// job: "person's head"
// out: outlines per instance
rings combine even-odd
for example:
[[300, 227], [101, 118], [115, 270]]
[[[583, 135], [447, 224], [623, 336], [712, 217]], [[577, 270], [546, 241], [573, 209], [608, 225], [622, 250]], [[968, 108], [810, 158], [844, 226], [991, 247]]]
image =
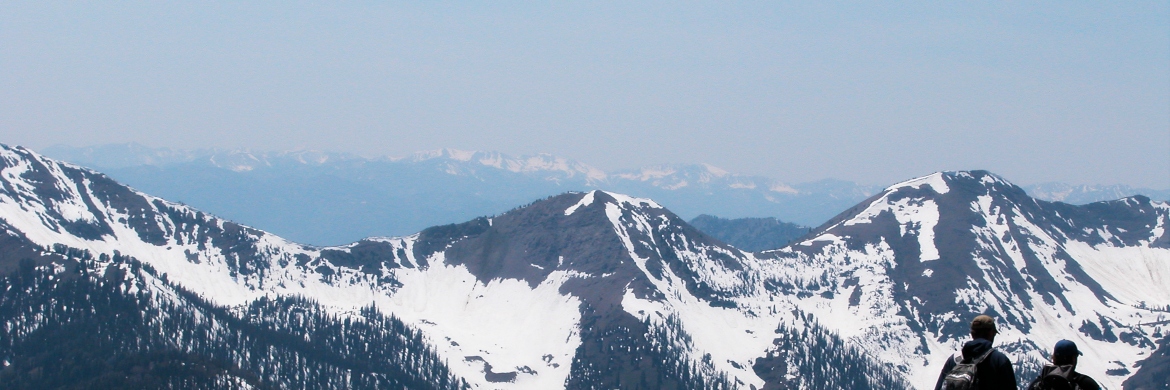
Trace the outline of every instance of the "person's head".
[[1078, 349], [1075, 343], [1069, 340], [1059, 340], [1056, 344], [1053, 350], [1052, 359], [1053, 364], [1060, 366], [1067, 365], [1071, 365], [1075, 366], [1078, 360], [1078, 356], [1083, 354]]
[[979, 315], [972, 320], [971, 327], [971, 335], [973, 339], [979, 338], [994, 341], [994, 337], [998, 333], [996, 328], [994, 319], [987, 315]]

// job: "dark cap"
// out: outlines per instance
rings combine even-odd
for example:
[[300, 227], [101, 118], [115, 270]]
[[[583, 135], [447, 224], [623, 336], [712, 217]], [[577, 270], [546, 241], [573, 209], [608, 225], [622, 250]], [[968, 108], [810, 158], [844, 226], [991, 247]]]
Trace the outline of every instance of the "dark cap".
[[994, 319], [987, 315], [980, 315], [975, 317], [971, 324], [971, 332], [986, 331], [990, 331], [997, 332]]
[[1068, 356], [1083, 355], [1083, 353], [1079, 351], [1075, 343], [1069, 340], [1061, 340], [1056, 343], [1053, 352], [1053, 356]]

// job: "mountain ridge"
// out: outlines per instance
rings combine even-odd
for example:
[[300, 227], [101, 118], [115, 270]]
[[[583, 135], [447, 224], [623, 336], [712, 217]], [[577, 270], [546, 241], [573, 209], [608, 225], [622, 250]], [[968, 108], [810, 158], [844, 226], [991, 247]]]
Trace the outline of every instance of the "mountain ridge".
[[[1163, 300], [1157, 272], [1170, 263], [1162, 244], [1170, 206], [1141, 197], [1089, 207], [1035, 201], [1014, 185], [986, 172], [947, 172], [914, 179], [890, 187], [789, 246], [762, 253], [743, 252], [697, 230], [653, 200], [600, 191], [570, 193], [546, 198], [507, 212], [462, 223], [438, 226], [404, 237], [368, 239], [334, 248], [305, 246], [128, 189], [95, 172], [49, 160], [21, 148], [2, 149], [0, 208], [9, 247], [47, 257], [35, 268], [52, 276], [57, 252], [98, 259], [94, 269], [133, 268], [131, 260], [112, 261], [132, 255], [159, 276], [233, 312], [270, 296], [302, 295], [338, 318], [350, 318], [372, 305], [422, 333], [453, 373], [475, 387], [543, 388], [554, 387], [712, 387], [768, 388], [809, 386], [808, 377], [830, 387], [929, 386], [943, 360], [962, 339], [964, 321], [974, 313], [990, 312], [1002, 318], [1002, 348], [1025, 368], [1039, 363], [1055, 337], [1076, 339], [1089, 361], [1120, 361], [1124, 371], [1084, 370], [1108, 385], [1118, 386], [1154, 348], [1161, 328], [1131, 324], [1161, 320], [1165, 313], [1140, 300]], [[1118, 253], [1137, 256], [1143, 262], [1118, 262]], [[941, 291], [954, 291], [953, 299], [931, 300]], [[833, 373], [818, 371], [826, 365], [849, 368]], [[948, 276], [955, 268], [972, 280]]]
[[[498, 214], [518, 204], [564, 192], [599, 189], [655, 199], [688, 220], [705, 213], [731, 219], [769, 217], [806, 226], [816, 226], [880, 191], [880, 187], [835, 180], [793, 184], [771, 178], [736, 174], [705, 164], [681, 164], [603, 171], [587, 164], [547, 154], [514, 157], [501, 153], [442, 149], [398, 157], [368, 158], [350, 154], [305, 150], [277, 152], [223, 149], [179, 150], [146, 147], [138, 144], [114, 144], [84, 148], [52, 147], [45, 149], [47, 155], [95, 168], [135, 188], [262, 228], [299, 242], [320, 245], [342, 245], [365, 237], [408, 235], [430, 226], [461, 222], [482, 215]], [[1026, 186], [1027, 192], [1044, 200], [1089, 203], [1141, 193], [1156, 199], [1170, 200], [1170, 192], [1123, 187], [1048, 185]], [[410, 209], [388, 206], [403, 203], [416, 205]]]

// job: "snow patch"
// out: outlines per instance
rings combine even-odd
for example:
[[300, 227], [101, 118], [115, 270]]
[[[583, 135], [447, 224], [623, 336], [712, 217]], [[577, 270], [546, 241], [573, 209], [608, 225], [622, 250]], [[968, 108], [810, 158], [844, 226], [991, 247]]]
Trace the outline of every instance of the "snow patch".
[[894, 202], [890, 202], [887, 195], [875, 201], [867, 208], [852, 218], [844, 222], [844, 226], [871, 223], [873, 219], [883, 212], [891, 212], [899, 223], [902, 236], [911, 233], [916, 236], [920, 249], [920, 262], [937, 260], [941, 257], [935, 242], [935, 231], [940, 216], [937, 204], [932, 200], [923, 200], [912, 198], [904, 198]]
[[661, 209], [662, 207], [651, 199], [634, 197], [627, 195], [604, 191], [602, 192], [612, 197], [620, 204], [628, 204], [637, 207], [642, 207], [647, 206], [653, 208]]
[[923, 185], [928, 185], [938, 194], [945, 194], [950, 191], [942, 172], [937, 172], [930, 175], [925, 176], [901, 182], [893, 185], [887, 188], [887, 191], [894, 191], [900, 188], [919, 188]]
[[1115, 247], [1103, 245], [1093, 246], [1083, 242], [1072, 241], [1065, 243], [1064, 248], [1077, 262], [1086, 273], [1103, 288], [1124, 303], [1132, 305], [1142, 302], [1164, 304], [1170, 302], [1170, 250], [1145, 247]]
[[590, 191], [583, 196], [577, 203], [570, 207], [565, 210], [564, 215], [567, 216], [572, 215], [578, 208], [582, 207], [586, 207], [592, 204], [594, 200], [594, 196], [597, 191]]
[[[385, 307], [427, 334], [441, 354], [446, 357], [453, 372], [480, 388], [499, 388], [505, 384], [487, 382], [483, 362], [490, 364], [494, 373], [517, 372], [515, 381], [505, 385], [511, 389], [546, 389], [562, 387], [568, 376], [574, 354], [581, 342], [578, 327], [580, 316], [578, 298], [558, 293], [562, 284], [574, 276], [567, 271], [555, 271], [533, 290], [525, 281], [510, 279], [496, 279], [483, 284], [462, 265], [454, 266], [439, 263], [422, 272], [405, 272], [399, 277], [405, 286], [391, 297], [379, 299], [379, 307]], [[482, 361], [465, 358], [478, 355]], [[440, 253], [434, 260], [442, 260]]]

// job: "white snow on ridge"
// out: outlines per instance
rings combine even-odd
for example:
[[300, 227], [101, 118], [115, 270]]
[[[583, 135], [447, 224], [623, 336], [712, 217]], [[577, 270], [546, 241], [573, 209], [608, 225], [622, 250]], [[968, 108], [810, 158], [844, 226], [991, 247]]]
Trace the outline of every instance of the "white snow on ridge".
[[871, 223], [873, 219], [883, 212], [891, 212], [900, 224], [901, 234], [913, 233], [917, 238], [921, 252], [919, 260], [923, 262], [937, 260], [941, 257], [935, 242], [935, 230], [940, 216], [937, 204], [931, 199], [922, 200], [911, 198], [906, 198], [893, 202], [889, 202], [888, 194], [876, 200], [868, 207], [842, 224], [848, 226]]
[[629, 205], [635, 208], [642, 207], [647, 207], [661, 209], [662, 207], [652, 200], [645, 198], [640, 198], [632, 197], [627, 195], [598, 190], [594, 190], [588, 192], [575, 204], [565, 210], [564, 215], [569, 216], [576, 212], [577, 209], [591, 205], [595, 200], [595, 195], [600, 192], [610, 196], [614, 198], [617, 205]]
[[578, 208], [582, 207], [586, 207], [592, 204], [594, 200], [594, 195], [597, 191], [590, 191], [583, 196], [577, 203], [565, 210], [564, 215], [567, 216], [572, 215]]
[[899, 188], [919, 188], [923, 185], [928, 185], [938, 194], [945, 194], [949, 191], [949, 187], [946, 183], [944, 173], [940, 172], [921, 177], [912, 179], [895, 184], [887, 188], [886, 191], [893, 191]]
[[602, 191], [606, 194], [616, 199], [619, 204], [628, 204], [637, 207], [647, 206], [653, 208], [660, 209], [664, 208], [652, 200], [647, 198], [639, 198], [617, 193]]

